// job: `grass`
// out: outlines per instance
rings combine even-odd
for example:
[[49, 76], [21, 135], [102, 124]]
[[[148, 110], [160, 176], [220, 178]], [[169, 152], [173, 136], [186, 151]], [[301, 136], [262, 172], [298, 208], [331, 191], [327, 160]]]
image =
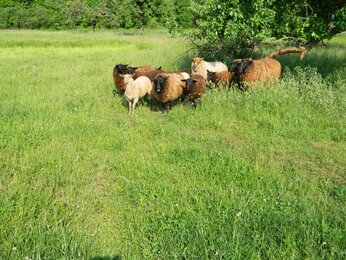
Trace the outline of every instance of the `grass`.
[[345, 215], [346, 189], [345, 183], [346, 151], [346, 121], [345, 36], [334, 39], [327, 46], [313, 49], [301, 63], [295, 55], [280, 57], [284, 70], [281, 82], [268, 88], [264, 87], [249, 93], [241, 93], [235, 90], [209, 89], [201, 106], [194, 110], [187, 104], [179, 104], [166, 115], [150, 111], [148, 106], [137, 107], [134, 118], [127, 117], [127, 107], [120, 96], [112, 97], [112, 67], [118, 63], [160, 66], [169, 71], [188, 67], [192, 53], [187, 53], [188, 42], [168, 38], [166, 34], [151, 32], [143, 36], [121, 32], [99, 32], [94, 34], [81, 32], [0, 31], [0, 234], [0, 259], [22, 259], [27, 256], [32, 259], [59, 259], [82, 258], [94, 259], [147, 258], [223, 258], [227, 259], [268, 258], [346, 259]]

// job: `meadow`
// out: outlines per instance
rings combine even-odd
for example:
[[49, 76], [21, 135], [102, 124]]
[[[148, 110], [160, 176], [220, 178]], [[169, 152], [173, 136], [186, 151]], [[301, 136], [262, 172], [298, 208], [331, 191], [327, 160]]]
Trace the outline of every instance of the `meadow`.
[[112, 96], [113, 85], [112, 70], [117, 63], [158, 66], [166, 70], [189, 68], [193, 52], [189, 43], [181, 39], [172, 39], [163, 31], [145, 32], [143, 37], [132, 31], [76, 32], [19, 31], [1, 30], [0, 38], [0, 259], [136, 259], [206, 258], [241, 259], [346, 259], [346, 34], [341, 35], [309, 52], [301, 62], [296, 54], [278, 57], [283, 66], [283, 76], [279, 83], [260, 87], [255, 91], [243, 93], [233, 88], [227, 89], [212, 88], [208, 90], [201, 105], [195, 110], [187, 103], [178, 104], [167, 114], [151, 111], [148, 105], [138, 106], [132, 119], [127, 114], [127, 105], [121, 95]]

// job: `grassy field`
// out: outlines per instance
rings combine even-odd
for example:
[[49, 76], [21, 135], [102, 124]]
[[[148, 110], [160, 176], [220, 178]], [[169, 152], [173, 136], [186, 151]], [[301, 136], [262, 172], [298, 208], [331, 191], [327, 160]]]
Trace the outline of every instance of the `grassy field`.
[[346, 259], [346, 245], [346, 34], [334, 39], [325, 46], [314, 48], [301, 62], [296, 55], [280, 57], [284, 70], [281, 83], [249, 93], [242, 93], [233, 89], [209, 89], [201, 106], [194, 111], [189, 104], [179, 104], [166, 114], [151, 111], [147, 105], [137, 107], [134, 118], [127, 117], [127, 106], [121, 96], [112, 96], [113, 83], [112, 69], [116, 63], [159, 66], [167, 70], [188, 68], [193, 52], [186, 52], [191, 46], [179, 39], [170, 39], [164, 32], [149, 32], [143, 36], [122, 32], [72, 32], [0, 31], [0, 259], [68, 259], [72, 258], [103, 259], [153, 258], [158, 259], [182, 258], [267, 259]]

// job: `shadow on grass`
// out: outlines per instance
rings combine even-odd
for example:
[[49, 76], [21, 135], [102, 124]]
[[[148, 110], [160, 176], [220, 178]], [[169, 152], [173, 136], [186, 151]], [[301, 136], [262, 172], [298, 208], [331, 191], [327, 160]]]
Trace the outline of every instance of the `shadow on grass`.
[[114, 255], [116, 256], [95, 256], [90, 259], [92, 260], [120, 260], [123, 258], [119, 255]]
[[303, 60], [299, 60], [299, 56], [297, 54], [283, 55], [276, 58], [282, 65], [283, 71], [287, 68], [292, 69], [298, 66], [304, 67], [308, 67], [316, 68], [319, 73], [325, 78], [330, 77], [331, 75], [332, 79], [335, 73], [339, 73], [344, 70], [346, 62], [346, 49], [344, 44], [336, 43], [330, 43], [325, 46], [320, 45], [316, 47], [306, 54]]

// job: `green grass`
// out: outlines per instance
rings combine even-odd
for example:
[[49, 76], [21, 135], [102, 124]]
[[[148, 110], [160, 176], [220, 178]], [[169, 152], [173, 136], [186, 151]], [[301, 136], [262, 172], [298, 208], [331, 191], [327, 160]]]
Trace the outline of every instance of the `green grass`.
[[112, 68], [116, 63], [161, 66], [166, 70], [188, 68], [192, 54], [186, 51], [191, 47], [182, 40], [169, 38], [166, 34], [151, 32], [143, 36], [122, 32], [70, 32], [0, 31], [0, 259], [22, 259], [27, 256], [32, 259], [109, 258], [166, 258], [283, 259], [345, 259], [346, 255], [346, 185], [345, 171], [346, 165], [346, 51], [344, 34], [325, 47], [314, 48], [301, 63], [295, 55], [279, 57], [285, 69], [280, 83], [248, 93], [232, 90], [209, 89], [201, 106], [194, 110], [187, 104], [179, 104], [166, 114], [151, 111], [147, 105], [137, 107], [133, 118], [127, 117], [127, 106], [121, 96], [112, 96], [113, 83]]

